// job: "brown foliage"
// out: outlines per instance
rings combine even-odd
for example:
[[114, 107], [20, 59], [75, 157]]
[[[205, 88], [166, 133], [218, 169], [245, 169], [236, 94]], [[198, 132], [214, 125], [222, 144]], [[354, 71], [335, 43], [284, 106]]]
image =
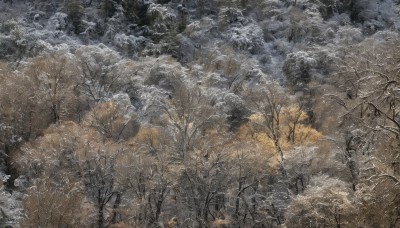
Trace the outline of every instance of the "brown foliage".
[[22, 227], [61, 227], [65, 226], [78, 227], [83, 225], [81, 221], [83, 213], [80, 213], [80, 206], [84, 197], [81, 184], [72, 179], [64, 179], [65, 183], [56, 183], [52, 180], [47, 178], [41, 178], [36, 180], [35, 181], [34, 186], [28, 189], [27, 194], [23, 201], [26, 215], [22, 223]]

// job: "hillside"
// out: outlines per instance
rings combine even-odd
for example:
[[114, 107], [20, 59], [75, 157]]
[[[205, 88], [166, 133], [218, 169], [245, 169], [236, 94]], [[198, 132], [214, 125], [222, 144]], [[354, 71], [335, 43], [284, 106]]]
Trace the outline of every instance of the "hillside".
[[285, 227], [289, 228], [318, 227], [400, 227], [400, 70], [400, 2], [396, 0], [64, 0], [3, 0], [0, 6], [0, 227], [57, 227], [61, 228], [78, 227], [119, 228], [130, 227]]

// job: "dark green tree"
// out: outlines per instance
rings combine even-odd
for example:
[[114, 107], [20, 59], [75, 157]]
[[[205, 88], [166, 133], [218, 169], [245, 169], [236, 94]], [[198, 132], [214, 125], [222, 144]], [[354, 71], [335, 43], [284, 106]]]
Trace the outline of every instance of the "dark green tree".
[[81, 31], [81, 24], [84, 11], [84, 8], [80, 0], [71, 0], [67, 2], [66, 6], [68, 17], [72, 24], [74, 29], [74, 33], [78, 35]]

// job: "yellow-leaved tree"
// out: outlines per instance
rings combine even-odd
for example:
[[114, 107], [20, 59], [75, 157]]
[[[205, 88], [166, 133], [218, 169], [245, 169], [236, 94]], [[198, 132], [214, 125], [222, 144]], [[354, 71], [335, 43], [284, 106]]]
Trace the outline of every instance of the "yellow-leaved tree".
[[[284, 152], [289, 150], [296, 146], [312, 145], [322, 139], [322, 134], [313, 128], [309, 122], [309, 118], [302, 102], [297, 101], [285, 94], [284, 90], [274, 83], [267, 85], [265, 89], [261, 89], [256, 91], [252, 91], [246, 96], [253, 109], [253, 113], [246, 124], [242, 126], [238, 133], [242, 137], [249, 137], [255, 140], [264, 147], [266, 151], [273, 152], [278, 158], [279, 163], [283, 164], [284, 158]], [[295, 102], [287, 102], [291, 100]], [[294, 105], [290, 103], [295, 103]]]

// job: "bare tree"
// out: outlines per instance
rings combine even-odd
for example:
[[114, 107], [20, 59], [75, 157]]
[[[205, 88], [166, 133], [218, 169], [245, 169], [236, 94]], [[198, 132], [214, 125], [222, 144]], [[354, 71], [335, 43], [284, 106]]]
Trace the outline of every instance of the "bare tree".
[[88, 96], [93, 101], [97, 102], [110, 95], [110, 93], [114, 91], [118, 91], [119, 85], [120, 87], [119, 80], [122, 76], [117, 69], [117, 63], [120, 59], [118, 54], [107, 48], [86, 47], [79, 50], [77, 54], [81, 68], [81, 82], [80, 87], [82, 92]]
[[[115, 173], [116, 157], [100, 149], [98, 149], [97, 153], [95, 152], [94, 156], [87, 158], [88, 159], [81, 162], [83, 181], [86, 191], [87, 197], [94, 203], [97, 213], [96, 226], [100, 228], [107, 227], [116, 222], [116, 214], [108, 211], [111, 207], [113, 211], [118, 208], [121, 202], [121, 193], [115, 189]], [[84, 153], [90, 154], [94, 152], [88, 151]], [[88, 148], [88, 150], [92, 150], [92, 148]]]
[[139, 131], [140, 125], [138, 122], [134, 113], [132, 113], [131, 107], [115, 102], [103, 102], [95, 105], [91, 111], [87, 114], [83, 121], [83, 124], [91, 127], [97, 130], [103, 137], [104, 141], [111, 139], [116, 142], [128, 139], [134, 136]]
[[34, 95], [42, 107], [41, 113], [49, 113], [53, 124], [60, 120], [71, 119], [74, 115], [79, 106], [80, 101], [75, 92], [78, 82], [76, 75], [77, 71], [73, 66], [74, 62], [71, 56], [55, 53], [49, 56], [41, 57], [36, 58], [26, 69], [25, 74], [32, 78], [33, 83], [35, 83], [36, 90]]
[[300, 195], [294, 198], [288, 210], [286, 225], [292, 227], [338, 227], [336, 228], [351, 226], [358, 226], [356, 218], [355, 220], [356, 212], [355, 207], [351, 201], [351, 196], [349, 190], [344, 182], [333, 179], [328, 179], [323, 176], [319, 177], [316, 177], [312, 180], [316, 186], [312, 187], [305, 191], [303, 195]]
[[284, 156], [280, 140], [282, 133], [282, 125], [281, 120], [282, 110], [285, 104], [285, 98], [284, 94], [280, 91], [277, 85], [272, 84], [270, 85], [266, 85], [267, 88], [260, 90], [256, 91], [252, 91], [247, 98], [251, 103], [256, 111], [260, 113], [262, 117], [261, 121], [255, 122], [255, 128], [256, 130], [265, 132], [269, 138], [273, 141], [274, 146], [277, 153], [280, 157], [280, 161], [283, 165], [284, 160]]
[[27, 194], [23, 201], [26, 216], [21, 224], [25, 227], [66, 227], [83, 226], [81, 218], [82, 214], [76, 212], [81, 210], [81, 204], [84, 196], [82, 187], [78, 181], [73, 179], [56, 182], [48, 178], [42, 178], [35, 180], [34, 185], [28, 189]]
[[167, 128], [170, 133], [175, 145], [176, 154], [182, 159], [190, 152], [194, 149], [195, 145], [200, 142], [203, 138], [207, 137], [207, 132], [219, 127], [223, 128], [224, 124], [223, 115], [219, 113], [217, 109], [213, 107], [201, 89], [197, 87], [192, 88], [180, 81], [176, 81], [173, 94], [160, 104], [155, 104], [154, 107], [163, 111], [166, 115], [166, 122]]
[[202, 151], [197, 151], [189, 155], [188, 155], [183, 168], [178, 178], [178, 184], [174, 189], [180, 204], [183, 210], [180, 215], [188, 220], [182, 221], [182, 225], [189, 226], [208, 227], [209, 223], [218, 219], [223, 218], [226, 204], [226, 193], [230, 179], [229, 173], [230, 167], [229, 163], [226, 158], [226, 153], [220, 153], [216, 152], [211, 154], [205, 158]]
[[[395, 225], [399, 216], [395, 215], [393, 205], [398, 202], [397, 192], [400, 178], [398, 171], [398, 155], [393, 146], [399, 144], [400, 129], [399, 89], [398, 53], [392, 49], [399, 45], [397, 40], [381, 42], [376, 40], [369, 39], [358, 45], [356, 49], [346, 50], [344, 61], [339, 61], [336, 80], [340, 93], [326, 95], [343, 107], [343, 119], [341, 127], [349, 132], [344, 140], [347, 162], [352, 178], [353, 190], [357, 192], [366, 192], [360, 197], [368, 203], [361, 208], [366, 211], [380, 209], [385, 212], [375, 218], [375, 215], [361, 216], [361, 222], [369, 223], [371, 216], [389, 226]], [[375, 196], [380, 196], [385, 205], [378, 203], [378, 199], [374, 197], [367, 200], [366, 194], [371, 194]], [[392, 217], [385, 216], [392, 213]]]
[[128, 213], [126, 221], [132, 226], [152, 226], [160, 223], [167, 218], [169, 219], [176, 215], [174, 205], [171, 198], [171, 192], [176, 179], [174, 172], [180, 168], [170, 160], [169, 143], [158, 128], [142, 128], [139, 132], [133, 143], [134, 154], [126, 153], [119, 159], [117, 169], [119, 184], [123, 188], [125, 193], [129, 198], [126, 203], [128, 205], [127, 210]]
[[[62, 182], [65, 178], [69, 178], [82, 186], [81, 194], [85, 197], [86, 201], [90, 206], [88, 210], [88, 218], [81, 222], [84, 224], [91, 225], [98, 227], [108, 227], [112, 224], [118, 222], [117, 216], [117, 212], [121, 203], [122, 193], [117, 186], [117, 176], [115, 171], [117, 164], [117, 159], [125, 150], [124, 144], [115, 144], [111, 141], [104, 141], [102, 136], [96, 130], [86, 127], [82, 127], [72, 122], [65, 122], [59, 125], [54, 125], [46, 131], [44, 136], [36, 140], [35, 144], [28, 144], [23, 147], [19, 155], [15, 157], [15, 161], [19, 170], [24, 172], [30, 179], [45, 178], [47, 182], [55, 182], [56, 189], [61, 188], [64, 194], [69, 193], [75, 189], [64, 189], [64, 185], [68, 184], [68, 181]], [[34, 188], [37, 183], [32, 183]], [[38, 224], [31, 224], [37, 227]], [[47, 197], [43, 195], [40, 197]]]

